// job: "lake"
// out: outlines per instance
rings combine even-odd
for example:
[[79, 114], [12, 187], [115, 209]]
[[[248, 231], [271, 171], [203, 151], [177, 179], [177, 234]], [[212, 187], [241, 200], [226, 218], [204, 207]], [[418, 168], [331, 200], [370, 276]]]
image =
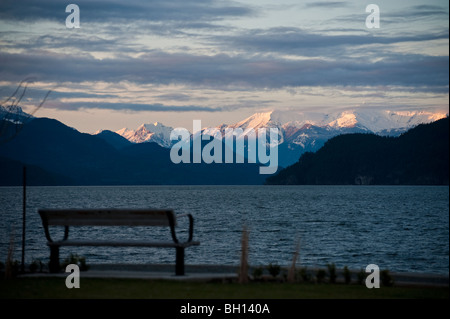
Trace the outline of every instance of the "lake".
[[[334, 263], [339, 268], [347, 266], [351, 269], [365, 268], [369, 264], [377, 264], [382, 270], [448, 274], [449, 270], [449, 186], [258, 186], [102, 186], [98, 187], [27, 187], [26, 263], [36, 258], [48, 263], [49, 253], [40, 218], [37, 212], [38, 208], [172, 208], [177, 214], [191, 213], [195, 218], [194, 239], [200, 241], [202, 245], [186, 249], [186, 264], [216, 264], [239, 265], [242, 230], [245, 224], [249, 231], [249, 264], [255, 266], [273, 263], [286, 266], [291, 263], [297, 241], [300, 241], [299, 266], [324, 267], [329, 263]], [[64, 247], [60, 249], [62, 260], [72, 252], [86, 257], [87, 264], [108, 263], [174, 263], [175, 250], [158, 248]], [[14, 239], [14, 259], [21, 260], [22, 212], [22, 187], [1, 187], [0, 192], [0, 261], [5, 262], [11, 235]], [[98, 238], [107, 239], [128, 238], [169, 240], [170, 235], [167, 229], [116, 227], [96, 228], [75, 228], [71, 230], [69, 238]], [[177, 230], [182, 238], [187, 236], [187, 218], [181, 219]], [[52, 233], [54, 238], [60, 238], [62, 231], [58, 229]]]

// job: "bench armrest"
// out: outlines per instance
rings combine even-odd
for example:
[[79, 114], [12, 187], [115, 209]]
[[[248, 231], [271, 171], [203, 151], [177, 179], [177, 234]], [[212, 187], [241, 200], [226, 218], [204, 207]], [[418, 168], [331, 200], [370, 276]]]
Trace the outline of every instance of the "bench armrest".
[[[40, 212], [39, 211], [42, 222], [46, 238], [47, 238], [48, 242], [53, 242], [52, 237], [51, 239], [49, 228], [48, 221], [46, 216]], [[68, 239], [69, 231], [69, 226], [65, 225], [64, 228], [64, 234], [63, 241]]]
[[[189, 236], [187, 241], [185, 242], [187, 243], [191, 242], [193, 238], [193, 224], [194, 224], [192, 215], [190, 214], [181, 214], [176, 216], [177, 217], [188, 217], [189, 219]], [[172, 214], [168, 214], [169, 221], [172, 238], [175, 243], [179, 243], [179, 242], [176, 236], [175, 227], [175, 218]]]
[[193, 238], [193, 223], [194, 225], [193, 216], [190, 214], [179, 214], [181, 215], [177, 215], [177, 217], [188, 217], [189, 219], [189, 234], [188, 241], [186, 242], [191, 242]]

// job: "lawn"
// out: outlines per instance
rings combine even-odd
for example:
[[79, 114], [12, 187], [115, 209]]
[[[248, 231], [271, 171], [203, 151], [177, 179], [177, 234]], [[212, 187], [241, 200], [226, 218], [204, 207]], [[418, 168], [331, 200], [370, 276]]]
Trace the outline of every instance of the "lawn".
[[131, 279], [115, 279], [85, 278], [80, 281], [80, 288], [68, 289], [65, 285], [65, 278], [19, 278], [7, 280], [0, 279], [0, 299], [7, 299], [107, 299], [240, 299], [378, 299], [382, 298], [393, 299], [434, 299], [449, 298], [449, 288], [409, 287], [382, 287], [378, 289], [369, 289], [361, 285], [295, 283], [297, 284], [270, 282], [253, 282], [246, 284], [214, 282], [209, 283], [203, 282], [188, 282], [161, 280]]

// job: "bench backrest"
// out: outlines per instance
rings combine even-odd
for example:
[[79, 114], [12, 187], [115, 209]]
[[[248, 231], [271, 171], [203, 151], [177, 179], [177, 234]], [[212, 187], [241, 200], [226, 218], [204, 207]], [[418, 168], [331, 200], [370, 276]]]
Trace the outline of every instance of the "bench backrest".
[[174, 227], [176, 223], [175, 215], [172, 210], [128, 209], [63, 209], [40, 209], [39, 213], [45, 226], [46, 225], [77, 226], [165, 226]]

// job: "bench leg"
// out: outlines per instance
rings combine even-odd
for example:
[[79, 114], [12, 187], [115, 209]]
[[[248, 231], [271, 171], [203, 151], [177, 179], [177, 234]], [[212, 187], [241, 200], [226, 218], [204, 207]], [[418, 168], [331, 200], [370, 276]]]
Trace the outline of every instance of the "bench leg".
[[59, 246], [50, 246], [50, 254], [49, 271], [52, 273], [56, 273], [60, 272], [59, 255]]
[[176, 276], [182, 276], [185, 274], [184, 267], [184, 247], [176, 247]]

